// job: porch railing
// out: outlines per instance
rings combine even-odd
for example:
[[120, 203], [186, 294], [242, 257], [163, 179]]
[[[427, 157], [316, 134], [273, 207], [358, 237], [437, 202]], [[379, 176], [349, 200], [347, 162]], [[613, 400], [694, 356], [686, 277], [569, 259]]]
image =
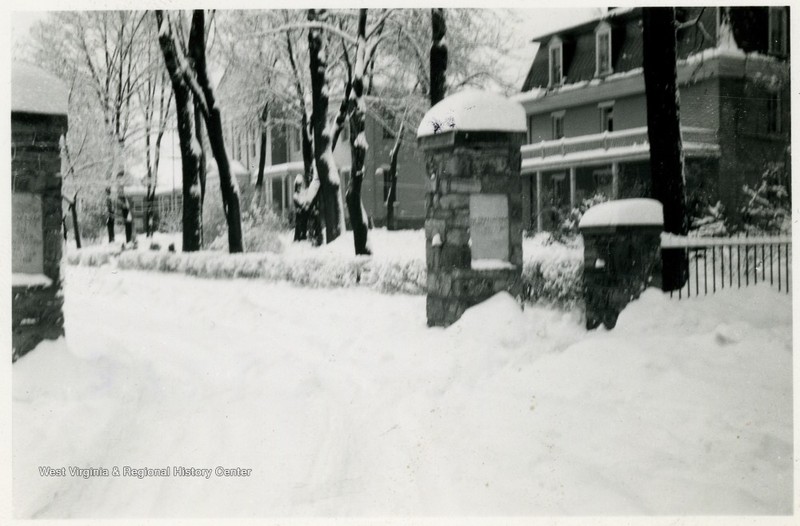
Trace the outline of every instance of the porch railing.
[[[639, 127], [619, 131], [579, 136], [545, 141], [521, 146], [522, 159], [546, 158], [552, 156], [595, 150], [607, 150], [648, 144], [647, 127]], [[716, 133], [713, 129], [690, 127], [681, 127], [683, 142], [690, 144], [715, 145], [717, 141]]]

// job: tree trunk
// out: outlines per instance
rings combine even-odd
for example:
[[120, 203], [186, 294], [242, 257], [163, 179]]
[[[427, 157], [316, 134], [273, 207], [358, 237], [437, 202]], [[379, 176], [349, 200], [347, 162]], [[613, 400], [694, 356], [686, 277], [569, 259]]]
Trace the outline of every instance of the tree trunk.
[[[665, 232], [684, 236], [688, 230], [680, 125], [679, 98], [677, 87], [675, 8], [656, 7], [642, 9], [643, 22], [643, 65], [646, 94], [648, 137], [650, 148], [650, 165], [653, 194], [663, 205]], [[663, 290], [678, 290], [684, 285], [688, 277], [688, 263], [682, 251], [662, 251], [662, 262], [663, 267], [662, 284]]]
[[200, 200], [199, 204], [200, 208], [200, 245], [204, 247], [207, 241], [214, 241], [205, 239], [205, 226], [203, 218], [204, 206], [204, 202], [206, 191], [207, 157], [205, 152], [203, 134], [203, 117], [201, 108], [199, 102], [195, 99], [194, 106], [194, 123], [195, 137], [198, 145], [199, 169], [198, 178], [200, 189]]
[[264, 173], [266, 160], [268, 127], [269, 105], [267, 101], [262, 109], [260, 123], [260, 144], [259, 159], [257, 179], [255, 186], [255, 193], [256, 205], [259, 209], [263, 205], [264, 189]]
[[345, 124], [349, 107], [349, 103], [353, 81], [353, 67], [350, 61], [345, 42], [342, 40], [342, 50], [346, 68], [347, 78], [345, 82], [345, 89], [344, 96], [341, 102], [339, 111], [335, 120], [335, 124], [332, 141], [332, 150], [335, 150], [341, 132]]
[[[347, 117], [347, 113], [349, 104], [348, 103], [352, 87], [352, 81], [349, 79], [345, 86], [345, 94], [341, 104], [340, 105], [340, 110], [335, 120], [335, 124], [332, 141], [332, 150], [335, 150], [340, 135], [343, 128], [346, 124], [345, 121]], [[347, 76], [351, 76], [349, 72]]]
[[160, 126], [159, 131], [155, 143], [155, 148], [152, 172], [153, 170], [153, 177], [151, 182], [152, 190], [148, 191], [147, 202], [147, 209], [149, 212], [150, 220], [151, 222], [149, 226], [150, 236], [154, 233], [157, 228], [158, 223], [158, 219], [155, 213], [155, 198], [158, 181], [158, 173], [160, 162], [160, 153], [161, 143], [165, 131], [166, 121], [164, 120]]
[[394, 207], [396, 200], [397, 174], [397, 168], [399, 152], [402, 142], [402, 138], [404, 131], [405, 115], [397, 132], [395, 143], [390, 154], [390, 165], [388, 177], [390, 182], [388, 192], [386, 199], [387, 213], [387, 230], [396, 230], [394, 211]]
[[223, 203], [228, 229], [229, 253], [243, 253], [240, 201], [237, 181], [231, 174], [229, 161], [225, 147], [221, 114], [220, 109], [216, 102], [206, 68], [204, 25], [205, 19], [203, 10], [195, 10], [193, 15], [188, 48], [194, 62], [197, 81], [202, 90], [206, 105], [204, 116], [209, 141], [217, 166]]
[[74, 231], [74, 236], [76, 243], [76, 248], [79, 249], [82, 247], [80, 233], [78, 217], [77, 204], [77, 198], [78, 192], [76, 191], [74, 195], [72, 203], [70, 203], [69, 207], [71, 211]]
[[[301, 117], [302, 151], [304, 166], [304, 177], [305, 187], [304, 194], [308, 193], [308, 189], [314, 178], [314, 154], [310, 128], [310, 120], [306, 105], [304, 92], [299, 72], [295, 61], [291, 36], [286, 31], [286, 40], [288, 56], [294, 78], [296, 94]], [[300, 239], [310, 238], [312, 246], [320, 246], [323, 242], [322, 226], [320, 214], [319, 195], [315, 194], [309, 203], [307, 199], [302, 199], [302, 205], [307, 213], [307, 232], [300, 235]]]
[[[317, 195], [307, 207], [307, 236], [311, 241], [312, 246], [321, 246], [324, 240], [319, 195]], [[309, 129], [310, 124], [306, 112], [304, 111], [301, 118], [302, 130], [302, 146], [304, 166], [304, 175], [306, 186], [310, 185], [314, 176], [314, 166], [313, 143]]]
[[168, 20], [162, 11], [157, 10], [155, 14], [159, 30], [159, 41], [175, 95], [176, 115], [182, 163], [182, 186], [183, 202], [182, 225], [183, 252], [198, 251], [201, 246], [202, 212], [202, 196], [199, 178], [200, 168], [200, 158], [194, 131], [194, 111], [191, 91], [182, 73], [179, 61], [180, 48], [175, 42]]
[[354, 240], [355, 255], [371, 255], [368, 245], [368, 225], [367, 214], [361, 199], [361, 189], [364, 177], [365, 161], [368, 146], [365, 131], [366, 103], [364, 99], [364, 74], [366, 55], [366, 29], [367, 9], [359, 9], [359, 17], [356, 56], [352, 86], [352, 93], [349, 101], [350, 115], [351, 176], [349, 187], [346, 194], [346, 199]]
[[[308, 33], [310, 70], [312, 93], [312, 120], [314, 155], [316, 170], [321, 186], [321, 203], [323, 210], [327, 244], [340, 236], [344, 228], [344, 219], [340, 190], [340, 179], [331, 148], [331, 132], [328, 120], [328, 109], [329, 101], [326, 75], [327, 63], [325, 40], [321, 28], [311, 28]], [[308, 21], [326, 21], [324, 10], [308, 9]]]
[[150, 227], [152, 221], [151, 217], [152, 211], [151, 205], [152, 201], [151, 196], [154, 191], [152, 183], [153, 177], [153, 169], [151, 161], [151, 113], [147, 113], [145, 117], [145, 150], [147, 174], [147, 184], [144, 202], [144, 223], [146, 238], [152, 235]]
[[431, 107], [444, 98], [446, 90], [446, 73], [448, 62], [448, 49], [445, 41], [446, 27], [444, 12], [443, 8], [435, 8], [431, 10], [432, 20], [432, 43], [430, 51], [430, 77], [431, 81], [430, 94]]

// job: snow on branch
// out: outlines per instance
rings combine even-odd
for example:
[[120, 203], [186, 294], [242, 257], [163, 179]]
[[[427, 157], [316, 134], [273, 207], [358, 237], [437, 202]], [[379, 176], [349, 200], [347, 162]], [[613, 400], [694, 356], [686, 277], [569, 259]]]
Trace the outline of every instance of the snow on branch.
[[240, 38], [257, 38], [277, 33], [301, 29], [320, 29], [328, 31], [346, 40], [350, 43], [355, 44], [356, 40], [353, 36], [332, 24], [320, 21], [309, 21], [305, 22], [296, 22], [269, 29], [263, 31], [240, 35]]

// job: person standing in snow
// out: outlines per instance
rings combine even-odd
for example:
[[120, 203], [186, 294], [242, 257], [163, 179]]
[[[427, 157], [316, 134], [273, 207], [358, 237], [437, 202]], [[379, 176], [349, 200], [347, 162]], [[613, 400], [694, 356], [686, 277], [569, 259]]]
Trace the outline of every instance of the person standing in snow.
[[115, 223], [114, 214], [115, 214], [113, 201], [111, 197], [111, 191], [110, 187], [106, 187], [106, 201], [107, 217], [106, 222], [107, 226], [109, 243], [114, 243], [114, 231]]
[[293, 202], [295, 210], [295, 230], [294, 241], [306, 240], [307, 236], [308, 210], [302, 205], [302, 196], [304, 189], [304, 183], [303, 176], [299, 174], [295, 177], [294, 183]]

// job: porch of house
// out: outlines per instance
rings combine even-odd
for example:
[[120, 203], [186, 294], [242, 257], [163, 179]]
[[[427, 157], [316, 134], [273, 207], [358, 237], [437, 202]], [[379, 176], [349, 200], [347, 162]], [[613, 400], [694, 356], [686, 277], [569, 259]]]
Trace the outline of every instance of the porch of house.
[[[551, 230], [557, 226], [559, 218], [584, 200], [600, 194], [612, 199], [650, 196], [649, 144], [646, 127], [539, 142], [522, 146], [523, 209], [524, 229], [542, 231]], [[713, 192], [718, 178], [719, 141], [715, 130], [682, 126], [683, 148], [686, 164], [687, 185]]]

